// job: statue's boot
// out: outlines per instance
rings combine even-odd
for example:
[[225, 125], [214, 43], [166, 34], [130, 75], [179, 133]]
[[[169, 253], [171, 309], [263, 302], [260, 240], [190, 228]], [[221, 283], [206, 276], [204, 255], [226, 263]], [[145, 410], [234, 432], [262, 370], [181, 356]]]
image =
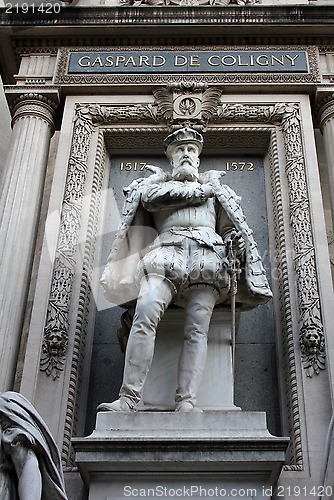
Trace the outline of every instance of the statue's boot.
[[175, 411], [183, 412], [198, 411], [196, 407], [196, 397], [198, 389], [205, 366], [207, 351], [207, 337], [212, 313], [218, 297], [218, 292], [211, 286], [198, 285], [190, 288], [185, 306], [185, 318], [184, 341], [179, 361], [178, 372], [178, 385], [175, 400]]
[[123, 382], [120, 392], [120, 399], [110, 403], [103, 403], [97, 408], [101, 411], [131, 411], [135, 409], [141, 398], [142, 390], [153, 359], [155, 341], [156, 333], [156, 329], [175, 292], [173, 285], [162, 277], [154, 275], [148, 275], [142, 282], [127, 346], [126, 352]]
[[178, 412], [182, 413], [183, 412], [202, 412], [204, 411], [193, 405], [190, 401], [186, 400], [182, 401], [176, 405], [175, 411]]
[[135, 406], [131, 405], [131, 401], [126, 399], [127, 398], [120, 398], [111, 403], [101, 403], [97, 408], [97, 412], [104, 411], [110, 411], [114, 412], [117, 411], [126, 412], [135, 411]]

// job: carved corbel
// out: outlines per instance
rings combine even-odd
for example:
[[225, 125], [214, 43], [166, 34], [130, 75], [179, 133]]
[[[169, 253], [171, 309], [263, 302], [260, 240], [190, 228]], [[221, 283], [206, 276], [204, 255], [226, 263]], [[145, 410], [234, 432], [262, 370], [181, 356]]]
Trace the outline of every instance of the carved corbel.
[[186, 126], [203, 131], [205, 130], [209, 122], [217, 113], [219, 102], [223, 92], [223, 89], [207, 87], [205, 84], [190, 84], [182, 83], [180, 84], [172, 84], [165, 88], [157, 88], [153, 90], [157, 108], [166, 121], [170, 130]]

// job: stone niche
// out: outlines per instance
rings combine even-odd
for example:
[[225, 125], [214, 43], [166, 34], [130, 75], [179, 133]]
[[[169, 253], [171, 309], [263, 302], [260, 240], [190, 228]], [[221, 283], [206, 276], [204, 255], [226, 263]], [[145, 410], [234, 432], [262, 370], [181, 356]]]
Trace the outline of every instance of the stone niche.
[[[194, 496], [209, 494], [235, 493], [236, 488], [244, 498], [267, 498], [282, 468], [289, 439], [275, 436], [269, 432], [265, 411], [255, 411], [260, 409], [268, 411], [271, 427], [276, 434], [280, 434], [280, 421], [278, 405], [278, 391], [273, 390], [273, 381], [277, 380], [275, 352], [275, 328], [273, 306], [271, 302], [252, 311], [237, 314], [237, 339], [235, 368], [232, 357], [230, 310], [221, 308], [214, 312], [210, 326], [207, 363], [198, 396], [198, 405], [205, 412], [185, 415], [173, 413], [177, 366], [182, 340], [183, 310], [176, 307], [169, 308], [159, 326], [153, 363], [143, 391], [143, 397], [137, 412], [132, 414], [98, 413], [96, 423], [93, 414], [98, 402], [116, 400], [122, 376], [122, 357], [115, 332], [123, 309], [106, 304], [101, 296], [97, 301], [90, 396], [92, 416], [89, 432], [93, 431], [87, 438], [74, 438], [73, 443], [76, 453], [76, 462], [89, 489], [89, 500], [157, 495], [161, 492], [186, 496], [190, 490]], [[269, 243], [264, 166], [265, 151], [268, 146], [268, 137], [265, 133], [255, 148], [251, 139], [245, 153], [222, 146], [218, 139], [209, 135], [201, 157], [201, 171], [216, 168], [227, 170], [224, 179], [243, 199], [242, 206], [259, 247], [269, 279], [271, 271], [269, 259]], [[146, 172], [141, 168], [148, 162], [168, 169], [167, 160], [159, 153], [164, 135], [144, 139], [136, 152], [115, 137], [106, 137], [109, 171], [109, 185], [100, 266], [106, 261], [110, 246], [119, 222], [119, 215], [123, 202], [122, 188]], [[123, 155], [126, 149], [132, 150], [131, 155]], [[235, 389], [234, 372], [237, 380]]]
[[[229, 320], [230, 312], [222, 308], [215, 311], [211, 323], [209, 339], [210, 354], [200, 390], [198, 404], [202, 408], [231, 410], [235, 408], [252, 411], [266, 411], [269, 429], [273, 434], [280, 435], [280, 412], [279, 408], [273, 301], [252, 310], [239, 314], [236, 342], [235, 377], [232, 368], [232, 352]], [[201, 171], [214, 168], [226, 170], [223, 182], [231, 186], [242, 199], [242, 206], [257, 243], [269, 280], [271, 276], [271, 267], [269, 259], [269, 244], [264, 165], [264, 156], [268, 143], [268, 136], [259, 140], [255, 149], [253, 139], [249, 138], [244, 147], [245, 155], [231, 148], [236, 138], [225, 134], [224, 145], [214, 136], [206, 135], [204, 149], [201, 156]], [[168, 162], [164, 157], [154, 152], [160, 150], [164, 135], [151, 137], [152, 153], [148, 154], [147, 139], [142, 138], [141, 145], [132, 138], [131, 146], [128, 138], [106, 137], [109, 154], [109, 185], [102, 245], [101, 268], [106, 261], [113, 238], [118, 226], [124, 197], [122, 188], [146, 173], [140, 170], [146, 162], [168, 169]], [[93, 430], [95, 422], [95, 408], [101, 401], [111, 401], [117, 398], [122, 377], [123, 359], [116, 333], [120, 325], [120, 317], [124, 309], [114, 306], [104, 300], [100, 288], [95, 321], [95, 330], [89, 399], [90, 407], [86, 430], [87, 434]], [[142, 408], [171, 409], [173, 405], [178, 355], [181, 348], [183, 311], [176, 307], [166, 313], [159, 327], [156, 344], [156, 354], [144, 390]], [[164, 381], [165, 391], [155, 389], [158, 381]], [[120, 149], [133, 151], [136, 146], [138, 153], [125, 155]], [[213, 394], [212, 387], [217, 385], [217, 391]], [[161, 363], [167, 368], [161, 371]], [[168, 347], [163, 347], [166, 340]]]

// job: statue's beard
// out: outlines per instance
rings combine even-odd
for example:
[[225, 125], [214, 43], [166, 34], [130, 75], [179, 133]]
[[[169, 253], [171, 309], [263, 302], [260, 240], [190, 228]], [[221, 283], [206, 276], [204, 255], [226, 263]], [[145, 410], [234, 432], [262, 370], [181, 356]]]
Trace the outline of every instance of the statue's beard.
[[172, 174], [173, 179], [179, 181], [197, 181], [199, 176], [197, 168], [192, 165], [188, 163], [184, 163], [179, 166], [178, 167], [173, 169]]

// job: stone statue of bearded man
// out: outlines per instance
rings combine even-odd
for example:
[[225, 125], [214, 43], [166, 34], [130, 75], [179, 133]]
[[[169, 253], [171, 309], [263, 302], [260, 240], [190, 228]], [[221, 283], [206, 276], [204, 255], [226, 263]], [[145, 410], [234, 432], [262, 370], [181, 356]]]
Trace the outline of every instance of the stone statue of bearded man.
[[98, 407], [98, 411], [131, 411], [136, 409], [153, 357], [157, 326], [169, 305], [173, 303], [184, 308], [184, 340], [179, 362], [178, 377], [175, 399], [175, 410], [181, 412], [196, 411], [196, 394], [206, 361], [208, 328], [214, 307], [223, 303], [227, 305], [230, 299], [230, 249], [240, 261], [243, 269], [239, 282], [236, 302], [240, 308], [249, 309], [269, 300], [272, 296], [257, 247], [240, 206], [240, 198], [227, 186], [221, 184], [219, 179], [225, 173], [212, 170], [199, 175], [199, 157], [203, 144], [203, 135], [190, 128], [184, 128], [171, 133], [165, 140], [165, 151], [173, 169], [171, 175], [158, 167], [147, 166], [154, 173], [147, 178], [134, 181], [125, 191], [126, 195], [122, 224], [114, 242], [101, 282], [108, 300], [121, 305], [128, 304], [136, 289], [136, 306], [126, 352], [124, 375], [119, 399], [111, 403], [103, 403]]

